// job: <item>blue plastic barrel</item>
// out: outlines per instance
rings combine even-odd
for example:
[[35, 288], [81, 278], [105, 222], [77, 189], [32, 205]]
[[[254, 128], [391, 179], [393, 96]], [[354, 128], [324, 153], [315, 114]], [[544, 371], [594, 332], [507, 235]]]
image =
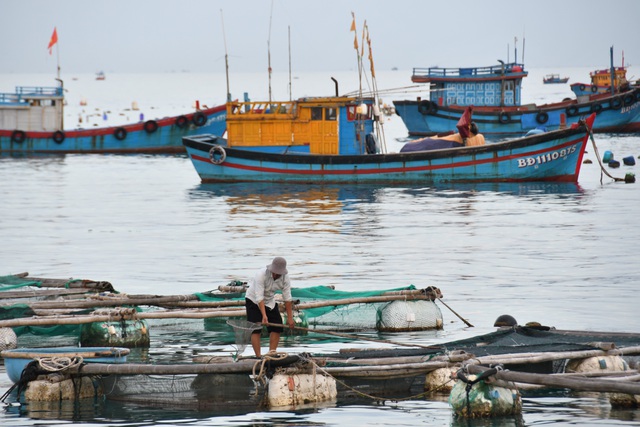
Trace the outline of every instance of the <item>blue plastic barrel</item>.
[[603, 157], [603, 163], [609, 163], [614, 157], [612, 152], [607, 150], [604, 154]]
[[623, 158], [623, 163], [626, 165], [632, 166], [636, 164], [635, 159], [633, 156], [628, 156]]

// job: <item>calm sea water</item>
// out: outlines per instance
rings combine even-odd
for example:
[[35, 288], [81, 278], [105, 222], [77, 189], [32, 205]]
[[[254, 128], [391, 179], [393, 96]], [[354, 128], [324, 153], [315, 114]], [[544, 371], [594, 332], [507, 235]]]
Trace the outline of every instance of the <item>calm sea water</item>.
[[[469, 327], [442, 305], [445, 324], [443, 331], [375, 336], [401, 342], [438, 343], [494, 331], [493, 322], [500, 314], [511, 314], [522, 324], [532, 320], [561, 329], [640, 332], [638, 247], [640, 196], [638, 184], [625, 184], [602, 178], [593, 147], [589, 147], [578, 184], [502, 184], [396, 187], [373, 186], [231, 185], [202, 185], [187, 156], [111, 156], [89, 155], [0, 159], [0, 275], [28, 271], [32, 276], [107, 280], [123, 293], [186, 294], [214, 289], [234, 279], [247, 279], [276, 254], [287, 257], [294, 286], [334, 285], [339, 290], [384, 289], [412, 284], [418, 287], [439, 286], [448, 305], [475, 326]], [[153, 408], [109, 402], [81, 410], [62, 406], [57, 412], [12, 406], [0, 413], [0, 424], [17, 426], [94, 425], [135, 426], [160, 425], [227, 426], [468, 425], [453, 419], [447, 400], [414, 399], [381, 405], [364, 401], [297, 411], [250, 412], [237, 415]], [[63, 76], [67, 93], [66, 127], [105, 125], [175, 115], [190, 111], [195, 101], [212, 106], [224, 102], [226, 92], [224, 75], [165, 74], [161, 75], [109, 75], [100, 83], [89, 75]], [[526, 396], [522, 417], [471, 422], [473, 426], [558, 425], [640, 425], [640, 410], [612, 411], [606, 397], [600, 394], [558, 393]], [[525, 102], [551, 102], [570, 96], [569, 85], [542, 85], [542, 76], [553, 71], [571, 77], [570, 82], [588, 81], [588, 69], [546, 70], [531, 70], [525, 85]], [[170, 337], [155, 338], [151, 357], [165, 358], [199, 349], [228, 353], [229, 346], [188, 330]], [[341, 94], [359, 87], [354, 73], [296, 75], [292, 82], [293, 97], [334, 94], [332, 76], [338, 78]], [[640, 155], [640, 135], [595, 135], [600, 153], [610, 149], [617, 158]], [[268, 97], [266, 74], [232, 76], [232, 94], [236, 86], [256, 100]], [[291, 339], [281, 346], [288, 351], [337, 351], [341, 347], [380, 347], [369, 342], [332, 342], [313, 344]], [[54, 84], [51, 75], [0, 75], [0, 92], [13, 91], [13, 86]], [[407, 135], [400, 118], [392, 116], [385, 124], [388, 149], [397, 152]], [[410, 71], [378, 72], [379, 89], [409, 86]], [[273, 75], [273, 98], [289, 99], [287, 75]], [[385, 101], [416, 97], [409, 87], [401, 93], [384, 95]], [[608, 172], [622, 178], [627, 171], [639, 175], [639, 166], [624, 166]], [[0, 392], [12, 385], [1, 367]]]

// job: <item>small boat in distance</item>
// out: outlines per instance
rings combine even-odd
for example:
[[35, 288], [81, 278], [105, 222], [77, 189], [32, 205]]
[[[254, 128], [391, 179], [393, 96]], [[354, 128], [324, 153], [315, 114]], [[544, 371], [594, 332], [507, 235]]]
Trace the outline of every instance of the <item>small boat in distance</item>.
[[125, 125], [86, 129], [63, 129], [64, 107], [64, 89], [61, 80], [58, 87], [17, 87], [15, 93], [0, 93], [0, 155], [60, 154], [71, 153], [103, 153], [121, 154], [134, 153], [161, 154], [184, 153], [181, 137], [198, 133], [213, 133], [221, 135], [226, 131], [226, 110], [224, 105], [201, 109], [182, 115], [138, 122]]
[[546, 84], [563, 84], [568, 82], [569, 78], [570, 77], [565, 77], [561, 78], [558, 74], [549, 74], [544, 77], [543, 78], [543, 83]]
[[96, 73], [96, 80], [105, 80], [106, 78], [105, 73], [102, 71], [98, 71], [100, 72]]

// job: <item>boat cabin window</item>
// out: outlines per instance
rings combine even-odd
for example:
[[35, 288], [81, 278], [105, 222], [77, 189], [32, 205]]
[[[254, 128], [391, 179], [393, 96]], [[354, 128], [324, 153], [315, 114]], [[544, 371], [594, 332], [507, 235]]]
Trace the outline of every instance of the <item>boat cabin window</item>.
[[325, 109], [325, 120], [331, 121], [335, 121], [337, 118], [337, 109], [332, 107], [329, 107]]
[[323, 118], [322, 109], [323, 111], [322, 107], [312, 107], [311, 110], [311, 120], [317, 120], [321, 121]]

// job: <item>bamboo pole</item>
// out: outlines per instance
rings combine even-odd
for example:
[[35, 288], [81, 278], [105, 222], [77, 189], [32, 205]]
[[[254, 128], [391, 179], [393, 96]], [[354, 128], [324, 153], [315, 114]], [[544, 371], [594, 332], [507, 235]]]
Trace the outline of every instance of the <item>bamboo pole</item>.
[[[400, 346], [416, 347], [420, 348], [435, 349], [441, 349], [437, 346], [426, 346], [418, 344], [411, 344], [403, 343], [387, 340], [376, 339], [372, 338], [364, 337], [360, 335], [356, 335], [336, 332], [319, 329], [314, 329], [297, 326], [294, 326], [293, 329], [298, 330], [341, 337], [344, 338], [382, 343]], [[288, 328], [288, 325], [268, 323], [264, 324], [266, 326], [279, 327], [284, 328]]]
[[575, 351], [553, 352], [510, 354], [494, 355], [478, 357], [473, 358], [469, 363], [472, 364], [480, 364], [484, 365], [501, 363], [507, 364], [541, 363], [555, 360], [574, 359], [612, 355], [635, 355], [640, 354], [640, 346], [631, 346], [607, 351], [601, 350], [589, 350]]
[[438, 302], [439, 301], [446, 307], [469, 327], [474, 327], [474, 326], [456, 312], [445, 303], [443, 302], [441, 298], [438, 298]]
[[67, 353], [55, 352], [47, 351], [47, 348], [43, 348], [36, 351], [4, 351], [1, 353], [3, 358], [22, 359], [33, 359], [45, 357], [50, 357], [61, 358], [65, 357], [69, 358], [78, 357], [86, 358], [107, 357], [111, 357], [116, 358], [125, 356], [130, 353], [130, 349], [126, 348], [121, 348], [112, 350], [92, 351], [87, 351], [79, 346], [78, 351], [71, 351]]
[[[89, 299], [83, 300], [43, 301], [34, 302], [27, 304], [33, 309], [78, 309], [98, 307], [133, 306], [149, 306], [195, 308], [211, 308], [241, 306], [245, 305], [245, 300], [203, 301], [197, 301], [197, 295], [181, 295], [159, 296], [148, 295], [130, 296], [120, 296], [115, 294], [111, 296], [93, 296]], [[400, 300], [433, 300], [428, 296], [421, 294], [393, 294], [388, 295], [317, 301], [303, 302], [296, 304], [296, 308], [301, 310], [321, 307], [357, 304], [389, 302]]]
[[[33, 289], [27, 289], [29, 290], [13, 291], [8, 291], [0, 292], [0, 300], [16, 299], [27, 298], [35, 298], [51, 296], [78, 295], [86, 294], [88, 290], [84, 289], [41, 289], [37, 290]], [[10, 304], [4, 303], [1, 305], [8, 305]]]
[[246, 316], [246, 311], [243, 309], [236, 309], [232, 310], [204, 310], [143, 312], [125, 316], [115, 314], [103, 315], [84, 315], [50, 316], [43, 318], [35, 317], [10, 319], [0, 320], [0, 327], [34, 326], [82, 324], [86, 323], [141, 319], [166, 319], [170, 318], [193, 319], [199, 319], [225, 317], [237, 317]]
[[[69, 372], [87, 375], [173, 375], [208, 374], [219, 374], [252, 373], [254, 366], [261, 364], [264, 361], [257, 359], [244, 359], [233, 362], [214, 363], [210, 364], [190, 363], [168, 365], [148, 364], [138, 364], [128, 363], [118, 364], [88, 363], [81, 367], [73, 368], [69, 369]], [[286, 358], [277, 360], [268, 360], [264, 362], [273, 367], [280, 366], [287, 366], [300, 360], [299, 356], [287, 356]]]
[[[553, 374], [537, 374], [502, 370], [495, 373], [495, 378], [500, 380], [507, 381], [541, 385], [559, 388], [566, 388], [581, 391], [606, 392], [613, 392], [638, 395], [640, 392], [640, 383], [609, 380], [605, 378], [585, 378], [563, 377]], [[474, 365], [468, 365], [469, 372], [476, 374], [483, 372], [490, 368]]]

